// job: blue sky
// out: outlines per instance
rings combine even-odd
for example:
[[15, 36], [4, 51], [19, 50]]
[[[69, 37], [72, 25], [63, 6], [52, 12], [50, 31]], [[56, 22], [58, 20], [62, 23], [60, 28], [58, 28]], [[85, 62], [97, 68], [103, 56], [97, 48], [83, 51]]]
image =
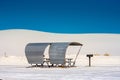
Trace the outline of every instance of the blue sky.
[[0, 30], [13, 29], [27, 29], [43, 31], [47, 32], [64, 33], [120, 33], [120, 0], [0, 0]]

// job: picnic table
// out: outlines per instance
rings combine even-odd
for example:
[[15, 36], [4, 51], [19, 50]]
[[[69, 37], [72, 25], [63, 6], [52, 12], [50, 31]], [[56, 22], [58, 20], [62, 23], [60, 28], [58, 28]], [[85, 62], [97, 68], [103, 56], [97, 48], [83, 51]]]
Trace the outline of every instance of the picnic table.
[[72, 62], [73, 58], [66, 58], [66, 63], [68, 63], [67, 67], [68, 66], [72, 66], [73, 60]]

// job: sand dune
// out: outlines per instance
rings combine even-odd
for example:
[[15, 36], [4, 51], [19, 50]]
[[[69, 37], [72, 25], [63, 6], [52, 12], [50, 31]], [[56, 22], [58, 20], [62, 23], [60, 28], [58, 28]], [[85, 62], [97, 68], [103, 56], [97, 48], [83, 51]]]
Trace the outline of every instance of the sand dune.
[[[119, 65], [120, 63], [120, 41], [120, 34], [63, 34], [49, 33], [37, 31], [27, 30], [19, 30], [13, 29], [15, 30], [6, 30], [0, 31], [0, 63], [1, 65], [8, 64], [8, 65], [11, 64], [21, 65], [22, 64], [27, 64], [26, 57], [25, 59], [25, 54], [24, 49], [25, 51], [25, 46], [29, 43], [35, 42], [33, 43], [42, 42], [75, 42], [79, 42], [83, 44], [83, 46], [81, 50], [81, 52], [78, 58], [77, 65], [81, 65], [86, 66], [88, 61], [88, 60], [85, 56], [85, 55], [90, 53], [94, 54], [98, 54], [102, 55], [97, 57], [97, 56], [93, 58], [93, 64], [96, 65], [105, 65], [105, 64], [101, 62], [104, 62], [109, 65], [115, 64], [113, 65]], [[75, 48], [71, 49], [68, 49], [68, 54], [72, 56], [77, 53]], [[104, 54], [107, 53], [111, 55], [108, 57], [104, 57], [103, 54]], [[4, 57], [5, 55], [5, 54], [9, 57]], [[46, 53], [47, 55], [47, 50]]]
[[49, 33], [37, 31], [27, 30], [2, 30], [4, 31], [0, 31], [0, 56], [3, 56], [5, 52], [8, 56], [13, 56], [15, 55], [24, 56], [24, 51], [26, 44], [33, 42], [66, 42], [70, 41], [75, 42], [73, 41], [78, 42], [79, 42], [83, 44], [82, 51], [81, 49], [81, 54], [96, 53], [102, 54], [107, 53], [111, 54], [112, 55], [120, 55], [120, 34], [63, 34]]

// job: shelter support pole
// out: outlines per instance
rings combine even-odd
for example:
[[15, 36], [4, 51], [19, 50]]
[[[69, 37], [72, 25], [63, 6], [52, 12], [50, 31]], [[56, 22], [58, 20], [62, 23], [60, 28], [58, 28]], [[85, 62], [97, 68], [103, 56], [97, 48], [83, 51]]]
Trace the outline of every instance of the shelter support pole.
[[74, 61], [73, 62], [73, 66], [75, 66], [76, 61], [79, 54], [81, 50], [81, 47], [83, 46], [80, 46], [79, 50], [76, 56]]

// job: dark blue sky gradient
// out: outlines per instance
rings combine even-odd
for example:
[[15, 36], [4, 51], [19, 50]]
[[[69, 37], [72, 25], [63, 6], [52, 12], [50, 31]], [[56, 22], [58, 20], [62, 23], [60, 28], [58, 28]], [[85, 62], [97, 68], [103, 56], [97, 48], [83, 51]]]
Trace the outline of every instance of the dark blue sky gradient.
[[0, 0], [0, 30], [11, 29], [29, 29], [42, 31], [60, 33], [120, 33], [120, 0]]

